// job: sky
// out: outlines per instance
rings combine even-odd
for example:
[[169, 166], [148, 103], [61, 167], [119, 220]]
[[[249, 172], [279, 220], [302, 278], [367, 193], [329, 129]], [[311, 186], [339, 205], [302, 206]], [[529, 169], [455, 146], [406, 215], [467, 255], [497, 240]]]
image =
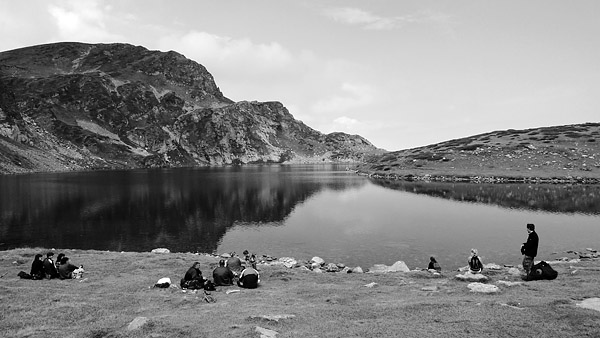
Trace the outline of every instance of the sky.
[[206, 67], [225, 96], [235, 101], [280, 101], [297, 120], [323, 133], [342, 132], [361, 135], [376, 146], [390, 151], [412, 148], [498, 130], [532, 128], [600, 121], [600, 0], [565, 1], [561, 0], [460, 0], [444, 1], [422, 0], [223, 0], [215, 1], [193, 0], [0, 0], [0, 52], [40, 44], [67, 41], [91, 43], [127, 43], [161, 51], [176, 51]]

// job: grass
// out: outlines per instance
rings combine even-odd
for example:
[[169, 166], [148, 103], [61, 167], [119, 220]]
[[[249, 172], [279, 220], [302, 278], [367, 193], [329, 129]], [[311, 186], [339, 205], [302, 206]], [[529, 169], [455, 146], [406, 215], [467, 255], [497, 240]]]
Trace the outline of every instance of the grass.
[[[48, 336], [101, 338], [106, 337], [259, 337], [256, 326], [276, 331], [279, 337], [442, 337], [539, 337], [543, 336], [592, 337], [600, 332], [600, 312], [576, 307], [576, 301], [599, 296], [597, 281], [600, 276], [600, 269], [593, 269], [597, 261], [553, 265], [560, 275], [555, 281], [534, 281], [511, 287], [502, 287], [499, 294], [480, 294], [469, 291], [467, 283], [453, 278], [457, 272], [449, 271], [438, 277], [426, 272], [375, 274], [316, 273], [298, 268], [289, 269], [279, 265], [261, 265], [261, 286], [253, 291], [232, 287], [219, 287], [212, 294], [217, 303], [205, 303], [202, 294], [173, 287], [166, 289], [151, 288], [159, 278], [168, 277], [176, 284], [194, 260], [201, 262], [203, 274], [208, 276], [219, 260], [213, 256], [184, 253], [165, 254], [68, 250], [63, 250], [74, 264], [83, 264], [86, 270], [83, 280], [22, 280], [15, 275], [21, 270], [28, 272], [34, 254], [47, 251], [39, 248], [26, 248], [0, 252], [0, 329], [4, 337], [39, 337]], [[520, 281], [519, 277], [504, 271], [487, 271], [491, 284], [501, 280]], [[127, 327], [137, 317], [145, 317], [149, 320], [139, 329], [130, 331]], [[261, 317], [272, 315], [294, 315], [289, 318], [274, 321]], [[373, 289], [364, 286], [372, 281], [378, 283]], [[227, 295], [226, 290], [241, 290]]]

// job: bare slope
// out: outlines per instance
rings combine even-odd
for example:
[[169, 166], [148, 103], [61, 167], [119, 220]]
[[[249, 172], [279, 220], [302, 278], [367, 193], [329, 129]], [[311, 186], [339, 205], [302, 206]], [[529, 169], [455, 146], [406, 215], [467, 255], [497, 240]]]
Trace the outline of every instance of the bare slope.
[[514, 130], [497, 131], [416, 148], [392, 152], [372, 157], [364, 164], [358, 167], [358, 171], [378, 177], [387, 177], [412, 180], [456, 180], [500, 182], [517, 180], [526, 181], [574, 181], [596, 183], [600, 177], [600, 122], [582, 124]]
[[201, 65], [175, 52], [151, 51], [139, 46], [119, 44], [56, 43], [24, 48], [0, 53], [0, 173], [109, 168], [170, 167], [255, 163], [319, 161], [356, 161], [376, 148], [361, 136], [339, 133], [323, 134], [296, 120], [280, 102], [234, 102], [223, 95], [209, 72]]

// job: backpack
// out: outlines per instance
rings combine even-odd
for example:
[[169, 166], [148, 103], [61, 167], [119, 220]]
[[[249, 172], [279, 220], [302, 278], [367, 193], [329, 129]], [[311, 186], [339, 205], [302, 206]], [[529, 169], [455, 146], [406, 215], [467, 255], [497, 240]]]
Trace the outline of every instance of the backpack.
[[216, 289], [216, 288], [215, 284], [211, 281], [206, 281], [204, 284], [204, 290], [209, 291], [215, 291]]
[[526, 280], [539, 280], [543, 279], [550, 280], [556, 279], [557, 275], [558, 275], [557, 271], [552, 268], [547, 262], [541, 260], [541, 262], [532, 266], [529, 274], [527, 275]]
[[469, 262], [469, 264], [470, 270], [475, 271], [481, 271], [483, 270], [483, 266], [478, 256], [473, 256]]

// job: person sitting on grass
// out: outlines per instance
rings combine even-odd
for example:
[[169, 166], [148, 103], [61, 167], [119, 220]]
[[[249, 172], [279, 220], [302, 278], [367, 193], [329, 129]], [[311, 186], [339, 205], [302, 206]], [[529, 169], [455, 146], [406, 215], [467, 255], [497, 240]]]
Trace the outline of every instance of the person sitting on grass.
[[69, 258], [63, 255], [61, 259], [60, 264], [58, 270], [60, 280], [61, 279], [71, 279], [74, 277], [73, 274], [76, 270], [81, 268], [83, 267], [78, 267], [74, 265], [69, 262]]
[[219, 260], [219, 266], [213, 270], [213, 278], [215, 286], [228, 286], [233, 285], [234, 274], [229, 268], [225, 266], [225, 260]]
[[471, 249], [471, 253], [468, 259], [469, 269], [471, 273], [476, 274], [481, 273], [483, 269], [483, 265], [480, 258], [479, 258], [477, 249]]
[[239, 287], [251, 289], [257, 288], [260, 282], [260, 277], [259, 272], [255, 269], [251, 267], [247, 267], [247, 268], [242, 266], [243, 270], [240, 274], [237, 284]]
[[62, 258], [66, 255], [63, 253], [59, 253], [56, 258], [55, 262], [55, 266], [57, 270], [58, 271], [60, 264], [61, 266]]
[[438, 273], [441, 272], [441, 267], [437, 261], [436, 260], [434, 256], [430, 257], [430, 261], [428, 266], [428, 270], [433, 270]]
[[55, 254], [52, 252], [47, 252], [46, 257], [43, 262], [44, 272], [45, 278], [50, 279], [59, 277], [55, 264], [52, 258]]
[[195, 262], [187, 271], [183, 278], [181, 279], [180, 284], [181, 288], [192, 289], [203, 289], [205, 280], [199, 268], [201, 263]]
[[226, 267], [227, 267], [231, 270], [237, 275], [242, 269], [241, 261], [239, 257], [237, 257], [236, 253], [232, 252], [230, 257], [226, 262]]
[[32, 279], [37, 280], [43, 279], [44, 277], [44, 267], [43, 263], [41, 259], [44, 256], [41, 254], [36, 254], [32, 263], [30, 274], [32, 278]]

